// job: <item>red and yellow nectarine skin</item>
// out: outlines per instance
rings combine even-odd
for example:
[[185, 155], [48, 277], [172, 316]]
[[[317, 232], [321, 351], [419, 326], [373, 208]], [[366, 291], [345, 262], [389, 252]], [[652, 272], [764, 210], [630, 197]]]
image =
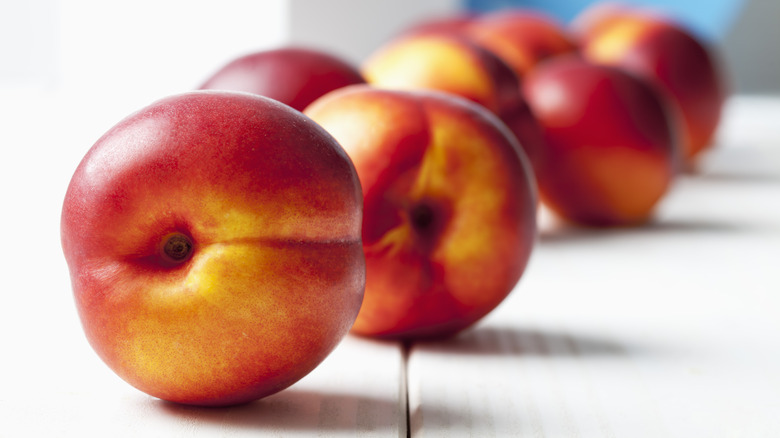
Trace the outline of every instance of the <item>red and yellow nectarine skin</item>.
[[514, 105], [519, 96], [516, 92], [518, 87], [517, 79], [507, 65], [492, 53], [482, 48], [465, 38], [457, 35], [430, 33], [421, 33], [402, 37], [391, 41], [373, 53], [363, 65], [362, 72], [368, 83], [374, 86], [391, 89], [410, 90], [431, 89], [452, 93], [480, 104], [500, 116], [506, 106]]
[[314, 102], [305, 112], [335, 136], [353, 160], [364, 191], [363, 242], [367, 266], [367, 282], [364, 302], [353, 328], [356, 334], [388, 338], [419, 338], [451, 335], [471, 325], [495, 308], [513, 289], [524, 271], [535, 240], [536, 191], [532, 171], [522, 150], [512, 135], [497, 118], [483, 107], [456, 96], [440, 92], [383, 90], [366, 86], [352, 86], [333, 92]]
[[540, 129], [522, 96], [517, 75], [503, 60], [490, 51], [480, 46], [466, 36], [437, 31], [409, 33], [390, 41], [371, 55], [363, 65], [363, 74], [369, 84], [382, 88], [398, 90], [437, 90], [457, 95], [483, 106], [498, 116], [517, 138], [534, 168], [545, 159]]
[[646, 11], [624, 8], [611, 9], [603, 13], [601, 17], [593, 19], [594, 23], [582, 26], [582, 53], [585, 58], [593, 62], [620, 67], [632, 72], [651, 82], [664, 92], [680, 116], [680, 133], [687, 165], [693, 165], [696, 157], [710, 147], [721, 117], [722, 108], [727, 96], [727, 89], [721, 66], [714, 50], [677, 23], [663, 16]]
[[575, 52], [578, 48], [574, 38], [568, 35], [566, 28], [547, 15], [536, 11], [525, 9], [505, 9], [484, 14], [472, 20], [468, 26], [463, 27], [464, 34], [480, 45], [497, 55], [510, 66], [517, 75], [521, 78], [536, 65], [543, 60], [556, 56]]
[[360, 237], [362, 198], [358, 177], [347, 155], [330, 135], [302, 114], [275, 101], [246, 93], [198, 91], [162, 99], [121, 121], [96, 142], [75, 171], [65, 197], [61, 221], [62, 246], [69, 267], [76, 304], [88, 340], [100, 357], [122, 378], [144, 392], [169, 401], [201, 405], [227, 405], [250, 401], [284, 389], [308, 373], [330, 353], [352, 326], [362, 300], [365, 266]]
[[617, 68], [592, 64], [573, 55], [554, 59], [540, 65], [529, 74], [524, 83], [525, 95], [544, 132], [549, 162], [536, 173], [542, 202], [560, 216], [576, 223], [598, 226], [633, 225], [647, 220], [670, 186], [677, 172], [681, 156], [673, 129], [673, 121], [663, 99], [649, 84]]
[[315, 49], [300, 47], [284, 47], [245, 55], [231, 61], [216, 72], [201, 85], [200, 89], [216, 89], [247, 92], [262, 95], [279, 101], [301, 111], [314, 100], [330, 91], [349, 85], [366, 83], [356, 66], [338, 56]]

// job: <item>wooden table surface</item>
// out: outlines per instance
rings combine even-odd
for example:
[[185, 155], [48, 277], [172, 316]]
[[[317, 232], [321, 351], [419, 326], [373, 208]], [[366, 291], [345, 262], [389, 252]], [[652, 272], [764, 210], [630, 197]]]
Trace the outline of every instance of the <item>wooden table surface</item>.
[[167, 404], [137, 391], [116, 377], [89, 348], [79, 325], [59, 241], [59, 213], [68, 179], [88, 147], [122, 115], [115, 109], [73, 107], [74, 97], [0, 92], [3, 150], [0, 170], [3, 210], [0, 225], [4, 237], [0, 260], [3, 288], [0, 315], [2, 366], [0, 370], [0, 437], [140, 436], [149, 437], [319, 436], [564, 437], [780, 437], [780, 174], [780, 98], [737, 96], [728, 102], [716, 147], [703, 159], [697, 173], [681, 177], [657, 211], [656, 219], [646, 227], [600, 231], [565, 227], [543, 214], [539, 239], [526, 274], [510, 297], [476, 327], [449, 341], [417, 343], [406, 353], [400, 344], [349, 337], [315, 371], [285, 391], [252, 404], [228, 409], [204, 409]]

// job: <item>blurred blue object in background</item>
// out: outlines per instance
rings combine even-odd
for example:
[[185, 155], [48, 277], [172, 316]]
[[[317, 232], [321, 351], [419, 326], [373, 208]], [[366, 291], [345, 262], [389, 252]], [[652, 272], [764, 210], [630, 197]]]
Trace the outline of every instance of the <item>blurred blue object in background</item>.
[[[654, 8], [667, 13], [679, 20], [695, 33], [711, 41], [720, 41], [726, 36], [733, 22], [739, 14], [742, 5], [745, 0], [622, 0], [623, 4]], [[465, 9], [477, 12], [484, 12], [512, 7], [522, 7], [541, 11], [549, 14], [566, 24], [585, 9], [600, 0], [463, 0]]]

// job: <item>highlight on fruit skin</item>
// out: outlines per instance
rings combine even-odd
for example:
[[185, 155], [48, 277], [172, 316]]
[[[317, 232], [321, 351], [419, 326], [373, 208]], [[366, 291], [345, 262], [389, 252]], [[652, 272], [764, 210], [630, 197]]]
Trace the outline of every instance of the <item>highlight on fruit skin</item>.
[[366, 85], [347, 87], [325, 95], [306, 109], [305, 113], [331, 133], [347, 151], [356, 167], [364, 193], [363, 246], [366, 257], [366, 290], [363, 304], [352, 331], [363, 336], [391, 339], [437, 338], [451, 336], [471, 326], [493, 310], [516, 288], [530, 257], [536, 238], [537, 191], [530, 163], [513, 135], [495, 115], [483, 107], [456, 95], [430, 90], [403, 91], [383, 89]]
[[159, 100], [120, 121], [97, 141], [75, 170], [64, 199], [61, 220], [61, 238], [76, 305], [86, 337], [98, 356], [120, 377], [144, 393], [169, 401], [202, 406], [221, 406], [245, 403], [278, 392], [302, 378], [322, 362], [347, 334], [360, 309], [365, 283], [365, 258], [361, 244], [362, 193], [356, 172], [347, 154], [329, 134], [303, 114], [275, 100], [247, 93], [216, 91], [195, 91]]

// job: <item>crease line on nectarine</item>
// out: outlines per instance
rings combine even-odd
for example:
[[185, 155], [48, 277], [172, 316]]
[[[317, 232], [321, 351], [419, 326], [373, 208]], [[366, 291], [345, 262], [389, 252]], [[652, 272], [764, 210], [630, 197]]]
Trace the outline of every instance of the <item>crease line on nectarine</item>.
[[336, 347], [352, 326], [362, 302], [365, 280], [365, 258], [361, 245], [362, 193], [358, 176], [349, 157], [331, 135], [298, 111], [268, 98], [240, 92], [196, 91], [163, 98], [119, 122], [97, 141], [76, 169], [67, 190], [61, 215], [61, 238], [77, 308], [87, 339], [102, 360], [124, 380], [146, 393], [169, 401], [199, 405], [228, 405], [251, 401], [284, 389], [310, 372]]

